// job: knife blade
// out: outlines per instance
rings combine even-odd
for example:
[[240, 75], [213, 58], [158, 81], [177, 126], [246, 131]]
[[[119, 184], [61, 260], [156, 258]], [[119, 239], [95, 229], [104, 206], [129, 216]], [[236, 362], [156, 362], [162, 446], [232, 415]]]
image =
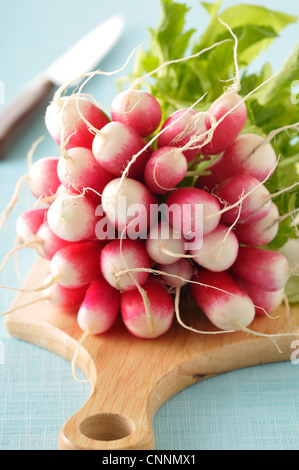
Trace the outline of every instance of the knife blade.
[[45, 70], [39, 74], [20, 92], [18, 96], [5, 107], [0, 115], [0, 159], [5, 156], [15, 138], [23, 132], [34, 118], [42, 105], [50, 95], [54, 88], [72, 80], [83, 74], [93, 70], [103, 59], [115, 45], [123, 30], [124, 26], [124, 18], [118, 15], [115, 15], [100, 24], [89, 32], [68, 49], [59, 57]]

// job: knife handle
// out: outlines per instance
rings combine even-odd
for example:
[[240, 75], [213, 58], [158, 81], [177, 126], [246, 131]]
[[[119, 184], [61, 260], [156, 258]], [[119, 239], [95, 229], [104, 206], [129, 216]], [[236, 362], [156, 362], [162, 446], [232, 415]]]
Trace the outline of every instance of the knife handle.
[[4, 108], [0, 115], [0, 159], [4, 157], [14, 140], [26, 127], [36, 115], [42, 105], [49, 96], [54, 87], [54, 83], [41, 75], [37, 77], [26, 87], [21, 92], [17, 97]]

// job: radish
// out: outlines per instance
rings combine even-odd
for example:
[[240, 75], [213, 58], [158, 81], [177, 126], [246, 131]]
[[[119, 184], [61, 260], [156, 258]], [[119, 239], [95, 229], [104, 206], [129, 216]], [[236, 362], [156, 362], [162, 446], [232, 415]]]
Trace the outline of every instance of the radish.
[[81, 242], [83, 243], [74, 244], [62, 248], [55, 253], [50, 264], [51, 278], [66, 288], [75, 288], [84, 286], [95, 280], [102, 277], [100, 262], [101, 253], [103, 248], [103, 244], [99, 242]]
[[243, 134], [238, 137], [229, 148], [224, 151], [221, 158], [222, 165], [222, 179], [239, 174], [244, 174], [253, 176], [260, 181], [263, 181], [271, 176], [275, 168], [277, 161], [276, 154], [271, 144], [265, 141], [264, 137], [254, 134]]
[[239, 278], [251, 283], [256, 286], [267, 291], [276, 291], [281, 289], [285, 286], [290, 274], [290, 267], [286, 257], [282, 254], [278, 252], [268, 250], [263, 248], [247, 246], [240, 246], [237, 258], [231, 269], [233, 274]]
[[96, 205], [90, 201], [86, 196], [76, 196], [63, 193], [55, 199], [55, 200], [48, 209], [47, 218], [48, 224], [55, 235], [64, 240], [76, 242], [95, 238], [95, 228], [97, 220], [95, 213]]
[[101, 257], [100, 262], [102, 274], [105, 279], [111, 286], [120, 291], [125, 291], [137, 289], [137, 286], [142, 286], [147, 280], [149, 272], [138, 272], [122, 274], [122, 271], [130, 271], [130, 269], [149, 269], [151, 266], [151, 262], [146, 252], [143, 241], [137, 240], [132, 240], [130, 239], [118, 240], [119, 239], [108, 242], [101, 252]]
[[131, 166], [127, 176], [134, 179], [143, 180], [144, 169], [148, 159], [152, 152], [150, 145], [144, 149], [147, 143], [133, 128], [126, 124], [121, 122], [114, 121], [109, 123], [98, 132], [93, 141], [92, 150], [95, 158], [99, 165], [115, 177], [120, 177], [128, 164], [137, 153], [139, 155]]
[[266, 245], [267, 244], [274, 240], [278, 232], [279, 226], [279, 212], [277, 206], [271, 200], [271, 207], [269, 213], [262, 219], [255, 222], [251, 222], [249, 218], [248, 223], [236, 223], [234, 232], [240, 243], [247, 245], [258, 246]]
[[30, 241], [35, 238], [40, 227], [43, 224], [47, 217], [47, 212], [48, 208], [43, 208], [39, 209], [30, 209], [23, 212], [17, 217], [16, 230], [20, 243], [26, 243]]
[[179, 149], [171, 147], [163, 147], [153, 152], [146, 165], [144, 173], [144, 180], [147, 187], [153, 192], [157, 194], [165, 194], [175, 188], [185, 177], [187, 172], [188, 166], [186, 158], [183, 153]]
[[185, 285], [192, 279], [194, 271], [194, 267], [188, 259], [178, 259], [175, 263], [169, 264], [157, 264], [156, 269], [162, 273], [159, 277], [161, 277], [169, 286], [174, 287], [181, 287]]
[[[67, 155], [60, 158], [57, 168], [57, 173], [60, 181], [65, 187], [71, 191], [81, 193], [85, 191], [86, 195], [96, 196], [101, 194], [105, 186], [112, 180], [113, 176], [100, 166], [96, 161], [91, 150], [87, 148], [78, 147], [68, 150]], [[90, 188], [86, 191], [84, 190]]]
[[54, 308], [59, 309], [59, 312], [63, 311], [68, 313], [72, 313], [77, 312], [84, 298], [88, 285], [72, 288], [67, 288], [63, 286], [56, 282], [53, 282], [52, 276], [48, 275], [45, 279], [42, 288], [38, 289], [41, 291], [41, 295], [37, 297], [33, 300], [29, 302], [10, 309], [4, 313], [1, 313], [0, 316], [9, 314], [21, 309], [43, 301], [49, 301]]
[[214, 230], [217, 226], [220, 220], [221, 216], [219, 213], [221, 207], [217, 198], [207, 192], [197, 188], [189, 187], [184, 187], [175, 189], [167, 198], [166, 203], [167, 207], [166, 216], [173, 227], [175, 231], [183, 233], [185, 237], [191, 238], [195, 237], [199, 243], [202, 236]]
[[44, 204], [51, 205], [59, 195], [63, 194], [67, 194], [70, 196], [74, 196], [75, 193], [74, 190], [68, 189], [67, 187], [60, 183], [60, 184], [57, 189], [55, 194], [52, 195], [44, 198], [39, 198], [39, 199], [35, 205], [36, 206], [38, 206], [40, 204]]
[[265, 186], [254, 177], [245, 175], [236, 175], [224, 181], [214, 190], [214, 194], [221, 200], [223, 209], [221, 219], [224, 224], [230, 225], [237, 221], [240, 222], [254, 222], [263, 218], [269, 213], [271, 206], [271, 195]]
[[240, 280], [236, 279], [241, 288], [247, 293], [253, 302], [255, 306], [255, 311], [256, 315], [263, 315], [274, 312], [282, 303], [284, 298], [285, 293], [284, 288], [274, 291], [267, 291], [263, 289], [244, 280]]
[[120, 292], [111, 287], [104, 279], [99, 279], [90, 283], [87, 289], [86, 293], [78, 311], [77, 320], [79, 326], [84, 332], [88, 331], [89, 334], [94, 335], [102, 334], [110, 329], [115, 322], [120, 310]]
[[206, 132], [205, 120], [200, 113], [192, 109], [180, 109], [170, 115], [163, 124], [158, 135], [157, 144], [158, 148], [169, 146], [173, 147], [182, 148], [186, 147], [183, 152], [188, 162], [192, 161], [200, 154], [202, 145], [206, 137], [201, 135]]
[[186, 253], [185, 241], [180, 232], [175, 232], [166, 220], [152, 226], [149, 232], [145, 245], [147, 253], [154, 262], [162, 264], [172, 264], [176, 262], [178, 258]]
[[29, 170], [28, 175], [29, 186], [32, 193], [36, 198], [41, 198], [51, 196], [56, 193], [60, 183], [57, 173], [57, 168], [60, 157], [52, 157], [50, 156], [41, 158], [32, 164]]
[[[74, 242], [70, 242], [63, 240], [56, 236], [50, 228], [46, 219], [40, 226], [37, 231], [32, 232], [26, 231], [27, 226], [24, 229], [24, 223], [19, 228], [21, 236], [19, 239], [20, 244], [16, 244], [16, 245], [12, 250], [8, 252], [3, 261], [0, 267], [0, 272], [4, 268], [7, 262], [13, 254], [25, 248], [31, 248], [35, 249], [39, 256], [47, 260], [51, 260], [56, 252], [62, 248], [66, 246], [70, 246]], [[36, 210], [32, 211], [27, 212], [35, 212]]]
[[45, 119], [46, 126], [49, 133], [57, 144], [61, 145], [65, 144], [65, 149], [69, 149], [73, 147], [83, 147], [91, 149], [94, 137], [94, 133], [90, 131], [86, 123], [79, 114], [77, 106], [84, 117], [92, 126], [99, 130], [110, 121], [104, 112], [92, 102], [83, 96], [70, 95], [72, 96], [63, 97], [50, 103], [46, 110]]
[[[214, 116], [216, 120], [216, 127], [214, 130], [212, 138], [210, 142], [203, 146], [201, 150], [203, 154], [212, 155], [216, 155], [227, 149], [236, 139], [242, 130], [247, 120], [247, 110], [246, 105], [239, 94], [235, 91], [225, 94], [224, 94], [211, 104], [208, 112]], [[212, 125], [210, 117], [206, 116], [205, 123], [207, 130], [211, 129]]]
[[204, 268], [197, 270], [192, 280], [191, 291], [194, 299], [203, 312], [214, 325], [221, 330], [239, 330], [250, 325], [255, 316], [255, 308], [253, 303], [249, 296], [241, 289], [237, 283], [227, 271], [214, 273]]
[[37, 198], [43, 198], [51, 196], [55, 194], [60, 184], [57, 174], [57, 166], [59, 158], [53, 157], [44, 157], [34, 163], [30, 168], [28, 173], [20, 177], [16, 185], [12, 198], [7, 207], [2, 213], [0, 219], [0, 228], [1, 228], [19, 199], [21, 189], [24, 182], [27, 181], [29, 185], [32, 194]]
[[[52, 306], [64, 310], [77, 310], [81, 304], [84, 298], [88, 286], [86, 285], [80, 287], [74, 288], [67, 288], [56, 282], [46, 289], [47, 290], [42, 291], [42, 296], [43, 300], [49, 300]], [[45, 285], [47, 285], [51, 279], [51, 275], [48, 275], [45, 280]]]
[[151, 212], [151, 206], [157, 204], [157, 197], [142, 183], [131, 178], [116, 178], [107, 184], [102, 193], [102, 206], [109, 222], [122, 233], [125, 229], [130, 232], [130, 237], [133, 238], [134, 234], [134, 230], [140, 234], [146, 234], [150, 226]]
[[144, 285], [147, 295], [152, 319], [152, 328], [150, 328], [143, 299], [141, 295], [137, 290], [124, 292], [121, 295], [121, 314], [125, 327], [136, 337], [150, 339], [156, 338], [166, 333], [170, 328], [173, 322], [174, 316], [174, 303], [171, 294], [167, 292], [165, 288], [160, 284], [152, 282], [146, 282]]
[[218, 175], [218, 166], [219, 168], [219, 174], [221, 174], [222, 168], [222, 154], [218, 157], [206, 168], [207, 174], [203, 174], [198, 176], [194, 184], [194, 187], [213, 193], [219, 184], [226, 179]]
[[96, 239], [100, 240], [105, 241], [113, 240], [120, 237], [121, 234], [119, 233], [115, 227], [110, 223], [105, 214], [103, 208], [101, 204], [98, 204], [95, 214], [99, 219], [97, 223], [96, 222], [95, 231]]
[[77, 243], [64, 240], [58, 237], [51, 229], [46, 219], [37, 232], [35, 240], [36, 246], [37, 251], [40, 256], [45, 259], [51, 260], [56, 252], [63, 248], [72, 244]]
[[160, 105], [154, 96], [143, 90], [137, 90], [131, 89], [119, 93], [113, 100], [111, 106], [111, 116], [113, 121], [122, 122], [132, 127], [141, 137], [146, 137], [153, 133], [158, 127], [160, 123], [162, 115]]
[[57, 187], [56, 195], [59, 196], [61, 194], [67, 194], [72, 195], [73, 193], [73, 191], [67, 188], [64, 184], [60, 184], [58, 188]]
[[226, 226], [220, 223], [213, 231], [205, 235], [204, 235], [201, 248], [197, 250], [189, 250], [189, 252], [195, 262], [200, 265], [214, 272], [224, 271], [230, 268], [237, 258], [239, 247], [239, 243], [235, 233]]

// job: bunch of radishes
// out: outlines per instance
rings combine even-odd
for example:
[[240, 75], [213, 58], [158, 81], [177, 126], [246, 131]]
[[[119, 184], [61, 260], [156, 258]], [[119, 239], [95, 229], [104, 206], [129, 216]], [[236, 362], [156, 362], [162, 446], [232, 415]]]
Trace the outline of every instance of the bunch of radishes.
[[[279, 213], [264, 183], [275, 169], [276, 156], [272, 146], [257, 135], [241, 133], [247, 118], [246, 106], [237, 92], [224, 93], [204, 114], [191, 109], [179, 109], [161, 124], [161, 109], [155, 97], [142, 90], [131, 89], [117, 95], [111, 104], [111, 116], [107, 115], [93, 102], [77, 94], [52, 100], [46, 112], [46, 128], [61, 149], [61, 157], [44, 157], [32, 165], [28, 177], [31, 189], [36, 198], [46, 201], [46, 207], [33, 209], [21, 214], [16, 229], [23, 243], [34, 246], [40, 255], [50, 261], [50, 273], [41, 292], [58, 309], [76, 309], [79, 327], [90, 334], [99, 334], [108, 331], [120, 313], [125, 326], [133, 335], [144, 338], [155, 338], [167, 332], [175, 318], [174, 292], [188, 284], [194, 299], [213, 324], [221, 330], [237, 330], [250, 325], [256, 315], [272, 311], [282, 302], [285, 284], [290, 274], [287, 260], [282, 254], [260, 248], [275, 238], [278, 229]], [[187, 187], [183, 182], [197, 162], [220, 154], [206, 169], [210, 174], [199, 175], [194, 186]], [[163, 218], [152, 220], [152, 208], [163, 204], [166, 210]], [[136, 238], [136, 224], [140, 234]]]

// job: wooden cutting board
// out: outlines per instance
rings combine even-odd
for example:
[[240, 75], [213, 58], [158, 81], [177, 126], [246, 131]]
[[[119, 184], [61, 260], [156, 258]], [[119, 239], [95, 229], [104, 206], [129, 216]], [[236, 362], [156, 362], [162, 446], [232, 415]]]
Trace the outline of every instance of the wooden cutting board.
[[[256, 336], [242, 332], [220, 334], [214, 335], [193, 333], [175, 322], [171, 330], [159, 338], [151, 340], [138, 339], [130, 334], [119, 320], [111, 330], [105, 334], [85, 338], [77, 358], [76, 365], [90, 381], [92, 386], [91, 394], [86, 404], [65, 423], [58, 439], [58, 448], [64, 450], [103, 450], [154, 449], [155, 444], [152, 423], [153, 418], [158, 409], [171, 397], [185, 388], [217, 374], [255, 365], [289, 360], [293, 351], [292, 344], [299, 330], [292, 328], [286, 320], [286, 309], [282, 306], [275, 314], [280, 318], [257, 317], [250, 327], [257, 332], [269, 333], [290, 332], [291, 336], [283, 336], [278, 339], [279, 350], [269, 338]], [[47, 300], [9, 314], [6, 318], [6, 326], [9, 333], [15, 337], [49, 350], [71, 361], [82, 333], [76, 323], [76, 315], [59, 311], [51, 306]], [[206, 331], [214, 328], [191, 300], [187, 298], [181, 301], [181, 315], [184, 322], [193, 327]], [[48, 262], [38, 259], [22, 288], [27, 289], [41, 285], [41, 281], [48, 272]], [[37, 293], [18, 293], [12, 307], [24, 304], [35, 298]], [[299, 325], [299, 305], [291, 307], [291, 322]]]

